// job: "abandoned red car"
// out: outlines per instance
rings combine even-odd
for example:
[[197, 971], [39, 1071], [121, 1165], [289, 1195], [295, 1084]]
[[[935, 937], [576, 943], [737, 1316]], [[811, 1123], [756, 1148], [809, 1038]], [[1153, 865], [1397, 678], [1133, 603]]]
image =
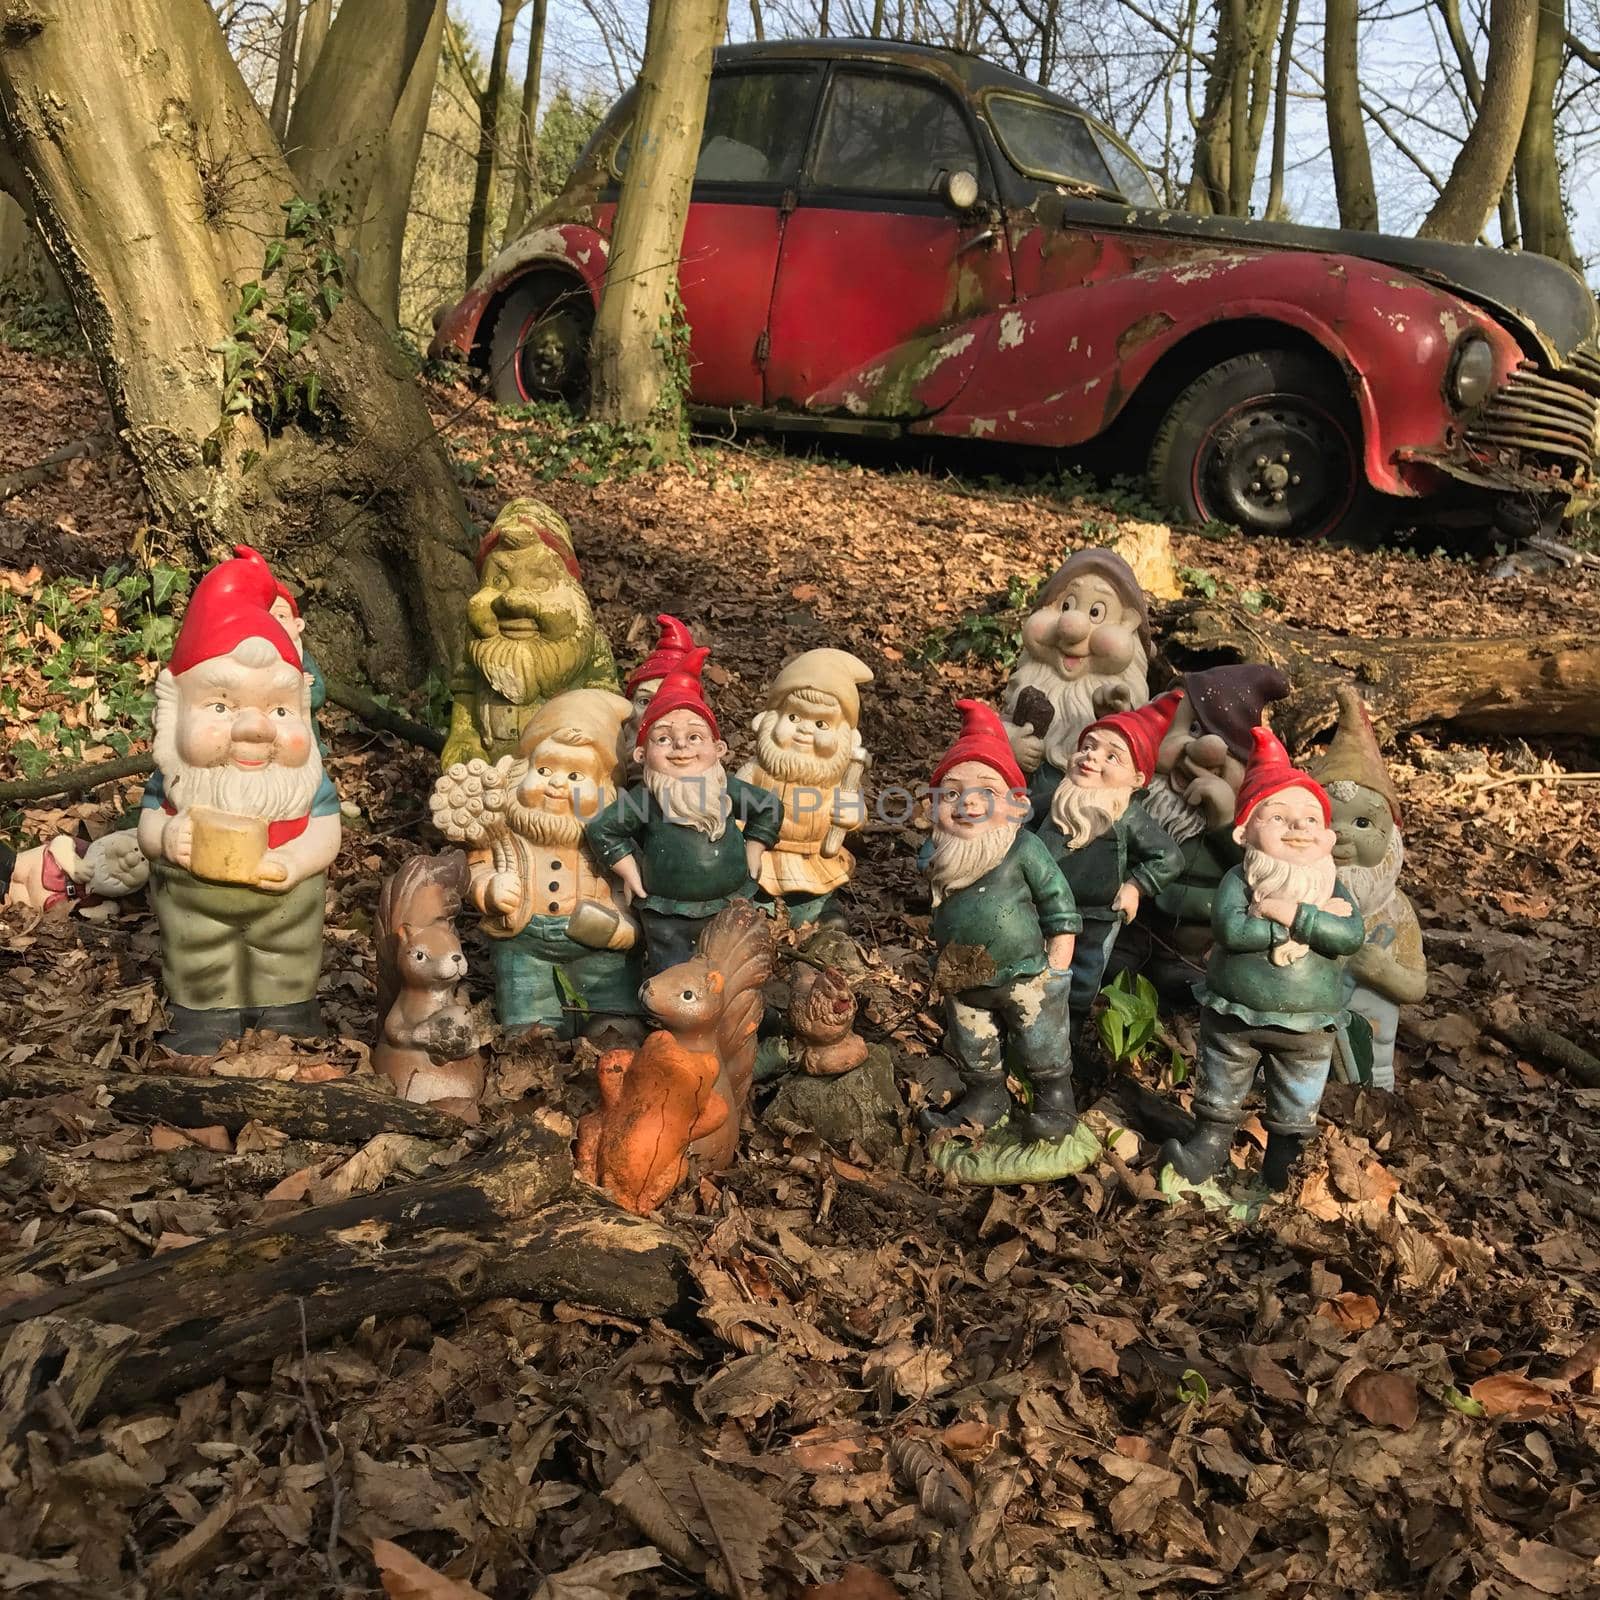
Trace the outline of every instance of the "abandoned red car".
[[[1089, 443], [1139, 452], [1156, 497], [1180, 516], [1279, 534], [1370, 534], [1393, 520], [1463, 520], [1529, 532], [1596, 498], [1600, 423], [1600, 357], [1595, 300], [1577, 275], [1542, 256], [1163, 210], [1149, 175], [1124, 142], [1080, 108], [982, 60], [938, 49], [861, 39], [731, 46], [718, 52], [680, 266], [681, 293], [692, 335], [692, 402], [747, 425], [959, 437], [1060, 449]], [[581, 382], [631, 130], [632, 94], [618, 102], [581, 157], [566, 188], [440, 320], [431, 351], [485, 368], [496, 396], [507, 403], [573, 392]]]

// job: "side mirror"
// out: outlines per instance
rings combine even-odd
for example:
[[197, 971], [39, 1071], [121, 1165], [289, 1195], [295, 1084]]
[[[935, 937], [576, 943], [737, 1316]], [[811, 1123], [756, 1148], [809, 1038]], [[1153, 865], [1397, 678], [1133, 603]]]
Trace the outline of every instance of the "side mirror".
[[945, 175], [943, 186], [945, 200], [953, 209], [963, 212], [970, 211], [978, 204], [980, 197], [978, 180], [972, 172], [963, 169], [950, 172]]

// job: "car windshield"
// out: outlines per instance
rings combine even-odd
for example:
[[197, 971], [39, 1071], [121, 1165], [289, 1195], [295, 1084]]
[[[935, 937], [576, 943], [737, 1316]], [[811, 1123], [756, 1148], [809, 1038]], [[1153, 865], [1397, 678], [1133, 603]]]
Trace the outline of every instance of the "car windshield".
[[1131, 155], [1077, 114], [1041, 101], [995, 93], [986, 99], [988, 113], [1000, 142], [1012, 164], [1027, 175], [1068, 183], [1084, 184], [1141, 204], [1157, 204], [1157, 198], [1148, 176]]

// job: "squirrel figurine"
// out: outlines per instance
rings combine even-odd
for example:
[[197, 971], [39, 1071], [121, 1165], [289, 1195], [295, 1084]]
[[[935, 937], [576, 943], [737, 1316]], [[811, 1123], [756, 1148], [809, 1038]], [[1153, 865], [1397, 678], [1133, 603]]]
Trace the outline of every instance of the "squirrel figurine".
[[794, 1037], [796, 1061], [807, 1075], [826, 1077], [841, 1076], [862, 1064], [868, 1053], [867, 1044], [854, 1029], [856, 998], [846, 977], [835, 968], [796, 963], [791, 980], [791, 995], [787, 1016]]
[[618, 1049], [605, 1052], [598, 1065], [600, 1107], [580, 1120], [576, 1151], [578, 1174], [608, 1191], [623, 1208], [642, 1214], [656, 1210], [687, 1176], [689, 1155], [697, 1156], [706, 1170], [722, 1170], [734, 1159], [754, 1067], [757, 1029], [763, 1011], [762, 989], [773, 969], [773, 942], [769, 919], [758, 907], [741, 899], [724, 909], [701, 930], [696, 956], [653, 977], [641, 989], [642, 1003], [664, 1027], [650, 1034], [637, 1051]]
[[480, 1052], [484, 1029], [462, 986], [468, 966], [453, 924], [471, 877], [465, 853], [455, 849], [436, 856], [412, 856], [381, 888], [374, 931], [378, 965], [378, 1037], [372, 1049], [372, 1068], [388, 1079], [403, 1099], [434, 1104], [475, 1125], [486, 1075]]

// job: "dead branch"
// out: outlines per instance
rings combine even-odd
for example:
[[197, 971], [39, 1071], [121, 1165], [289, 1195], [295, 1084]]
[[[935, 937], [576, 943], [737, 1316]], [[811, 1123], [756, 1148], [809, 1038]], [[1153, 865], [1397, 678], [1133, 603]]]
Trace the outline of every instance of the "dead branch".
[[1483, 1021], [1486, 1031], [1525, 1055], [1532, 1056], [1555, 1066], [1584, 1088], [1600, 1088], [1600, 1058], [1553, 1029], [1525, 1021], [1501, 1021], [1486, 1016]]
[[110, 432], [101, 432], [81, 438], [59, 448], [33, 465], [0, 477], [0, 504], [47, 480], [71, 460], [92, 458], [102, 453], [116, 441]]
[[153, 769], [153, 759], [147, 753], [89, 764], [36, 778], [0, 783], [0, 806], [18, 805], [33, 801], [79, 793], [119, 780], [148, 775]]

